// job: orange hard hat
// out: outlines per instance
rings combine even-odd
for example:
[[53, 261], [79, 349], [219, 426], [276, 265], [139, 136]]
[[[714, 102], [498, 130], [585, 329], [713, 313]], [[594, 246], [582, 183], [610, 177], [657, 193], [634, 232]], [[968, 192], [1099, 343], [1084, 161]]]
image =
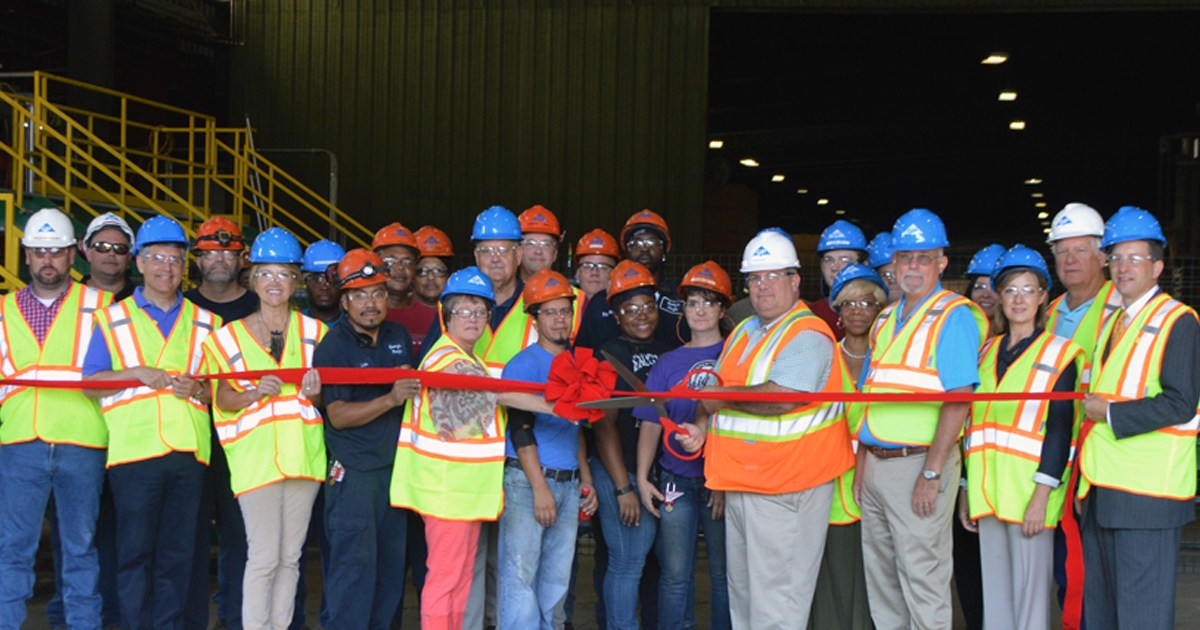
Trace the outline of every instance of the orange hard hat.
[[659, 215], [647, 208], [629, 217], [621, 232], [621, 246], [624, 248], [632, 233], [641, 228], [646, 228], [659, 232], [665, 242], [665, 251], [669, 251], [671, 246], [670, 234], [666, 221]]
[[693, 267], [686, 272], [678, 287], [679, 294], [686, 298], [685, 288], [695, 288], [708, 290], [719, 294], [725, 301], [726, 305], [732, 304], [732, 282], [727, 272], [714, 261], [709, 260]]
[[415, 241], [421, 257], [450, 257], [454, 255], [449, 237], [441, 230], [435, 227], [426, 225], [418, 229], [413, 235]]
[[237, 251], [245, 249], [245, 239], [239, 226], [228, 218], [221, 216], [214, 216], [201, 224], [197, 230], [197, 237], [193, 249], [198, 251], [211, 250], [224, 250]]
[[419, 251], [416, 240], [410, 230], [398, 222], [387, 225], [380, 229], [375, 235], [371, 245], [372, 250], [376, 251], [381, 248], [398, 245], [406, 246], [411, 248], [415, 251]]
[[541, 233], [550, 235], [561, 241], [564, 235], [560, 228], [559, 221], [553, 213], [541, 205], [534, 205], [523, 212], [517, 217], [522, 233]]
[[531, 307], [560, 298], [575, 299], [575, 293], [565, 276], [548, 268], [544, 268], [535, 273], [526, 281], [522, 296], [526, 312], [530, 311]]
[[623, 292], [642, 287], [649, 287], [657, 290], [657, 283], [648, 269], [640, 263], [630, 260], [622, 260], [615, 266], [610, 275], [607, 299], [611, 305], [615, 296]]
[[371, 251], [361, 248], [357, 248], [347, 253], [336, 266], [335, 280], [340, 289], [344, 290], [369, 286], [385, 283], [388, 277], [387, 269], [380, 256]]
[[578, 240], [574, 254], [574, 261], [578, 261], [580, 257], [590, 255], [601, 255], [610, 256], [615, 260], [620, 258], [620, 252], [615, 239], [608, 233], [602, 229], [597, 228], [585, 234]]

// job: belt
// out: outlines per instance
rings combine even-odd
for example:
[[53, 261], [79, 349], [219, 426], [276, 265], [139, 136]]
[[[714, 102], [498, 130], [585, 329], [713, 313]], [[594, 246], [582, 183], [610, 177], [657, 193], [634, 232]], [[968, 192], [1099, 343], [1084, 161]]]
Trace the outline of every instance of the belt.
[[925, 453], [930, 449], [926, 446], [907, 446], [896, 448], [892, 448], [876, 446], [866, 446], [866, 449], [877, 458], [882, 459], [886, 459], [906, 457]]
[[[579, 470], [564, 470], [556, 469], [540, 466], [540, 469], [547, 480], [552, 480], [558, 482], [574, 481], [579, 479]], [[504, 466], [524, 470], [519, 460], [515, 458], [506, 458]]]

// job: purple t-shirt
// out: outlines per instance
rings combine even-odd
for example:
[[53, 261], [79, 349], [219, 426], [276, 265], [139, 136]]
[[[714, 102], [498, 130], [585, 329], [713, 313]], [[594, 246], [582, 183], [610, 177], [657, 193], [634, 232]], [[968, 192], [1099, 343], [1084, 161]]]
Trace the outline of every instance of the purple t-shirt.
[[[715, 369], [724, 342], [704, 347], [695, 348], [684, 346], [661, 355], [647, 377], [646, 384], [651, 391], [666, 391], [679, 384], [688, 372], [700, 368]], [[679, 459], [665, 449], [661, 449], [660, 466], [667, 471], [683, 477], [696, 478], [704, 476], [704, 461], [702, 457], [689, 461]], [[688, 399], [672, 399], [665, 403], [668, 416], [676, 423], [694, 423], [697, 401]], [[653, 407], [646, 406], [633, 409], [634, 418], [659, 423], [658, 415]], [[689, 389], [697, 389], [716, 384], [716, 379], [710, 375], [693, 375], [688, 384]], [[687, 453], [673, 435], [670, 446], [680, 453]]]

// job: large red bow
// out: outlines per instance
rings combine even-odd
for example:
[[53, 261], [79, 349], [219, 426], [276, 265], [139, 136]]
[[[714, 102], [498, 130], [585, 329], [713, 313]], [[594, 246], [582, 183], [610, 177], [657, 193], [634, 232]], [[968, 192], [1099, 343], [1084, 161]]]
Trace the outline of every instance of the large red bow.
[[576, 406], [579, 402], [606, 398], [610, 397], [617, 380], [616, 370], [606, 362], [597, 359], [590, 348], [575, 348], [573, 352], [569, 351], [560, 353], [553, 359], [545, 392], [545, 399], [554, 403], [554, 413], [560, 417], [576, 422], [584, 420], [596, 421], [604, 417], [603, 409], [583, 409]]

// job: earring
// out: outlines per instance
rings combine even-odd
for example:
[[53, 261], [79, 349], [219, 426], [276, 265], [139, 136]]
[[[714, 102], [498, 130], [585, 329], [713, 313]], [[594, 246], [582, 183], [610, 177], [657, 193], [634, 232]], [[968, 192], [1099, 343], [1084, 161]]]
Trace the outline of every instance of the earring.
[[844, 324], [843, 324], [841, 316], [839, 315], [836, 321], [837, 327], [840, 329], [844, 329]]

